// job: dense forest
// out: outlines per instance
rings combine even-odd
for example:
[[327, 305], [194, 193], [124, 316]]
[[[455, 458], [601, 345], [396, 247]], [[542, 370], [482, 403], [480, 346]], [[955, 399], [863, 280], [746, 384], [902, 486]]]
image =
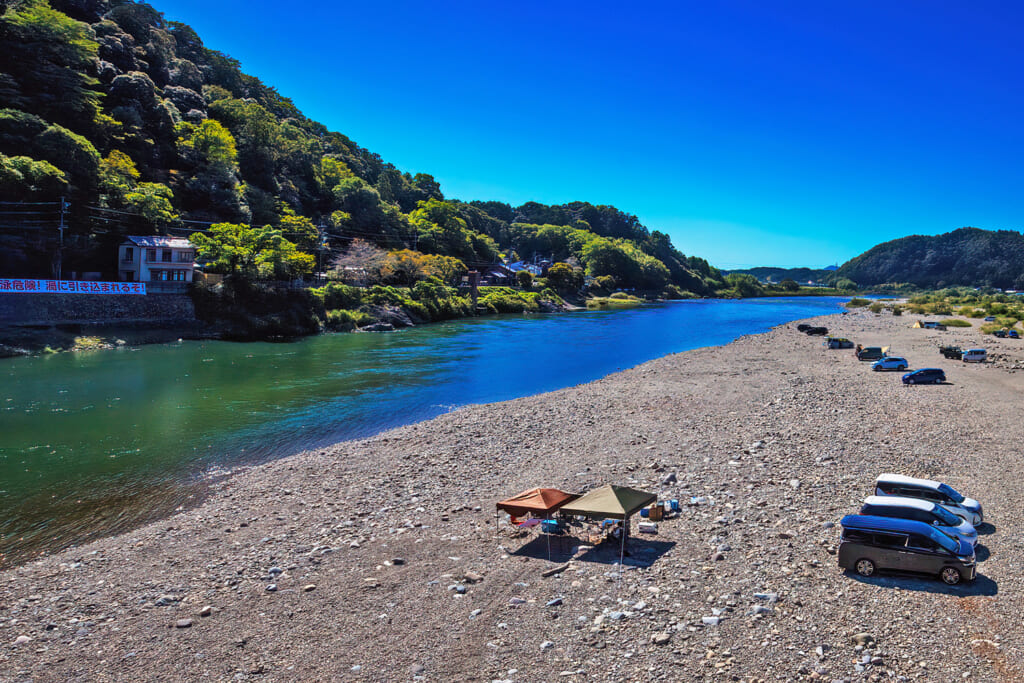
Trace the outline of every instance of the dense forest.
[[614, 207], [578, 202], [557, 206], [446, 199], [432, 175], [405, 173], [342, 134], [304, 116], [285, 95], [240, 70], [237, 60], [206, 46], [190, 26], [168, 20], [149, 4], [118, 0], [0, 0], [0, 273], [9, 276], [50, 277], [60, 261], [64, 271], [98, 271], [111, 280], [116, 277], [115, 246], [128, 234], [192, 235], [214, 271], [246, 267], [257, 277], [280, 279], [301, 276], [329, 263], [357, 239], [388, 251], [453, 257], [465, 268], [478, 268], [505, 258], [545, 257], [620, 287], [654, 290], [671, 295], [708, 294], [727, 286], [720, 272], [701, 259], [681, 253], [663, 232], [648, 230], [637, 218]]
[[842, 265], [837, 272], [837, 277], [850, 279], [862, 288], [891, 284], [908, 283], [917, 287], [930, 289], [956, 286], [989, 287], [1024, 290], [1024, 235], [1015, 231], [989, 231], [971, 227], [967, 227], [936, 236], [910, 236], [880, 244]]
[[748, 274], [763, 282], [778, 283], [788, 279], [803, 283], [810, 282], [821, 284], [831, 284], [837, 279], [834, 267], [827, 269], [768, 267], [766, 266], [732, 270], [722, 272]]

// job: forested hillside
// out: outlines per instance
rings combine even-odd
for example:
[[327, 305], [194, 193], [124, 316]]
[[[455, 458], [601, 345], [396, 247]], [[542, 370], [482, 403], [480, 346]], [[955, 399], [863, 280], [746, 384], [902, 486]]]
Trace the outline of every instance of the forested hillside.
[[861, 288], [876, 286], [889, 283], [909, 283], [924, 288], [938, 288], [961, 285], [967, 286], [1024, 289], [1024, 235], [1015, 231], [988, 231], [970, 227], [935, 236], [911, 236], [883, 243], [842, 265], [837, 272], [838, 277], [853, 280]]
[[[51, 277], [60, 253], [64, 271], [99, 271], [109, 278], [116, 277], [115, 246], [127, 234], [192, 234], [198, 242], [232, 239], [219, 253], [249, 253], [248, 260], [217, 259], [214, 270], [246, 264], [255, 276], [281, 278], [310, 273], [319, 257], [324, 265], [359, 238], [387, 249], [457, 257], [468, 269], [496, 262], [501, 254], [526, 258], [535, 254], [576, 265], [592, 276], [611, 276], [617, 286], [705, 294], [723, 286], [721, 274], [701, 258], [683, 256], [663, 233], [646, 229], [636, 218], [613, 207], [578, 202], [560, 206], [448, 201], [433, 176], [403, 172], [343, 135], [305, 117], [285, 95], [240, 70], [238, 61], [210, 47], [186, 24], [170, 21], [148, 4], [110, 0], [6, 0], [0, 8], [0, 275]], [[58, 225], [65, 224], [62, 249]], [[257, 261], [252, 252], [272, 254]]]

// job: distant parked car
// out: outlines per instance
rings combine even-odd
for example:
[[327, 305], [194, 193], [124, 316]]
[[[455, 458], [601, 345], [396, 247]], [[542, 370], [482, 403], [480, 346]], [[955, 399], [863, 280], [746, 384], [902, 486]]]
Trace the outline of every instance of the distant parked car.
[[1009, 338], [1015, 339], [1019, 339], [1020, 337], [1019, 332], [1018, 334], [1017, 330], [1012, 329], [1008, 331], [1007, 336]]
[[969, 349], [963, 352], [962, 359], [963, 362], [985, 362], [987, 359], [987, 351], [982, 348], [976, 348], [974, 349]]
[[962, 519], [969, 522], [976, 527], [982, 524], [984, 517], [983, 509], [979, 501], [964, 496], [947, 484], [937, 481], [912, 477], [893, 473], [883, 473], [877, 477], [875, 484], [875, 495], [882, 496], [888, 495], [922, 499], [937, 503]]
[[822, 336], [827, 335], [828, 331], [827, 327], [811, 327], [804, 331], [808, 335], [820, 335]]
[[881, 347], [864, 347], [856, 352], [858, 360], [865, 361], [871, 360], [872, 361], [881, 359], [886, 356], [886, 350]]
[[906, 358], [891, 356], [893, 357], [885, 357], [872, 363], [872, 368], [874, 371], [893, 370], [899, 370], [903, 371], [907, 370], [909, 366]]
[[953, 585], [975, 579], [976, 558], [973, 546], [959, 539], [950, 537], [935, 527], [920, 521], [863, 515], [848, 515], [840, 521], [843, 532], [837, 554], [838, 565], [866, 577], [874, 575], [878, 569], [937, 575], [947, 584]]
[[805, 332], [813, 326], [811, 325], [806, 323], [802, 323], [797, 325], [796, 329], [801, 332]]
[[946, 377], [942, 369], [935, 368], [923, 368], [903, 375], [902, 380], [903, 384], [911, 385], [918, 384], [938, 384], [946, 382]]
[[939, 349], [940, 354], [947, 358], [957, 360], [961, 360], [963, 353], [962, 349], [957, 346], [941, 346]]
[[842, 349], [853, 348], [854, 344], [851, 340], [844, 338], [828, 337], [825, 342], [825, 346], [829, 349]]
[[984, 322], [993, 322], [996, 320], [995, 316], [988, 316], [984, 318]]
[[1005, 329], [1001, 329], [994, 332], [993, 333], [994, 336], [1000, 338], [1006, 338], [1008, 335], [1008, 331]]

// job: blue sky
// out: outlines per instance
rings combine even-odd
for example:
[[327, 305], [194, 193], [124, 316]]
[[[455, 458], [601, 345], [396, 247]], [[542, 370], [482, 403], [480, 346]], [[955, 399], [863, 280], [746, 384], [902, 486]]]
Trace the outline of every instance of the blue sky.
[[555, 203], [580, 200], [617, 206], [670, 235], [678, 248], [725, 268], [767, 265], [819, 267], [845, 261], [880, 242], [912, 234], [937, 234], [968, 225], [989, 229], [1021, 229], [1023, 60], [1015, 43], [1024, 10], [1017, 2], [940, 2], [861, 3], [722, 0], [718, 2], [365, 2], [152, 0], [168, 18], [190, 24], [209, 46], [239, 59], [243, 69], [292, 99], [305, 114], [348, 136], [405, 171], [432, 173], [450, 198]]

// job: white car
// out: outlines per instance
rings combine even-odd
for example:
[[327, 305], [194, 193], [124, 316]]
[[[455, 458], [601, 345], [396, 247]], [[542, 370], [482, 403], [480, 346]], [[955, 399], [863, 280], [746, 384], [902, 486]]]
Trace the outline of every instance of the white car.
[[884, 473], [876, 479], [875, 494], [879, 496], [899, 496], [922, 499], [936, 503], [976, 527], [982, 524], [984, 518], [981, 504], [976, 500], [967, 498], [948, 485], [936, 481], [916, 478], [898, 474]]
[[906, 371], [909, 366], [907, 361], [905, 358], [893, 356], [888, 356], [872, 363], [872, 368], [874, 371], [893, 370]]

